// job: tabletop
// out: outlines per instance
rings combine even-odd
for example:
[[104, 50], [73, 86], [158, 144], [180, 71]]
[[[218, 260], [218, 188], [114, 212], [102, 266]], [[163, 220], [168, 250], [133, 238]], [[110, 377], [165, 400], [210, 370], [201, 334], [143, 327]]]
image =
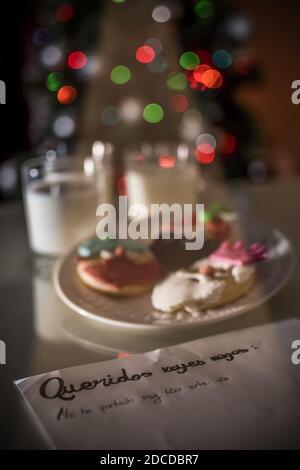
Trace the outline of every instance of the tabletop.
[[[33, 258], [28, 245], [23, 207], [20, 203], [8, 203], [0, 206], [0, 339], [6, 343], [6, 365], [0, 365], [0, 413], [1, 417], [0, 438], [0, 448], [44, 448], [44, 443], [13, 383], [16, 379], [66, 367], [115, 358], [120, 350], [132, 353], [142, 352], [178, 343], [293, 317], [300, 316], [299, 284], [300, 272], [296, 262], [291, 278], [281, 291], [263, 305], [236, 318], [208, 326], [159, 332], [136, 331], [123, 328], [110, 327], [82, 318], [62, 304], [56, 295], [52, 283], [53, 261]], [[203, 195], [203, 202], [211, 200], [222, 201], [226, 199], [237, 210], [272, 224], [284, 233], [290, 240], [297, 260], [300, 254], [300, 225], [297, 219], [297, 204], [300, 199], [300, 180], [281, 180], [258, 185], [249, 185], [238, 183], [227, 185], [224, 194], [224, 188], [212, 183]]]

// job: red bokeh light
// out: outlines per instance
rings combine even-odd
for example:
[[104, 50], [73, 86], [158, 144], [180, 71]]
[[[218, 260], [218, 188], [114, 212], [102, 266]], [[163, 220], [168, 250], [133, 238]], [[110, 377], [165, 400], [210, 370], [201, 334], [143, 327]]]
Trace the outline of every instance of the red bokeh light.
[[197, 161], [203, 164], [211, 164], [215, 157], [215, 150], [213, 146], [211, 144], [207, 143], [202, 143], [198, 145], [197, 146], [195, 152], [195, 157]]
[[152, 62], [155, 58], [156, 54], [153, 48], [149, 46], [145, 45], [138, 48], [136, 52], [136, 59], [141, 63], [147, 64]]
[[76, 100], [78, 94], [76, 89], [72, 86], [64, 86], [60, 88], [57, 94], [57, 100], [62, 104], [70, 104]]
[[159, 163], [160, 167], [166, 169], [175, 167], [176, 163], [176, 157], [171, 155], [166, 154], [159, 156]]
[[223, 80], [221, 73], [218, 71], [213, 69], [209, 69], [203, 73], [201, 80], [204, 85], [208, 88], [218, 88], [222, 86]]
[[68, 57], [68, 66], [71, 68], [76, 70], [79, 69], [83, 68], [87, 63], [87, 57], [83, 52], [79, 51], [73, 51]]
[[232, 134], [228, 133], [224, 133], [221, 138], [220, 141], [219, 147], [220, 151], [223, 155], [231, 155], [236, 149], [237, 145], [237, 141], [236, 137]]
[[175, 112], [180, 113], [184, 112], [188, 109], [189, 105], [189, 103], [187, 97], [183, 95], [179, 94], [175, 94], [170, 97], [170, 108]]
[[241, 55], [235, 59], [234, 64], [234, 68], [236, 71], [238, 73], [242, 75], [246, 75], [250, 74], [253, 70], [254, 69], [254, 65], [250, 57], [249, 57], [245, 55]]
[[204, 73], [211, 69], [209, 65], [205, 64], [200, 64], [202, 65], [197, 66], [195, 70], [193, 72], [193, 79], [198, 83], [202, 83]]
[[56, 13], [56, 17], [57, 21], [62, 22], [67, 22], [71, 20], [74, 16], [75, 15], [75, 11], [74, 9], [71, 5], [67, 4], [64, 4], [57, 8]]
[[200, 58], [200, 62], [201, 64], [205, 64], [212, 65], [212, 59], [211, 54], [208, 50], [202, 49], [201, 49], [197, 51], [197, 53]]

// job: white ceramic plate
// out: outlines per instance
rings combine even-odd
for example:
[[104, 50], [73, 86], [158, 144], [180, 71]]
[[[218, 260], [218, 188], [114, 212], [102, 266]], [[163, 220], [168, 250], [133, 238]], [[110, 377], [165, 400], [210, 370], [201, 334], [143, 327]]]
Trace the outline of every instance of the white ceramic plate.
[[281, 232], [262, 222], [244, 216], [239, 218], [234, 227], [236, 234], [247, 243], [262, 242], [266, 246], [268, 253], [267, 260], [258, 262], [256, 266], [256, 282], [254, 287], [247, 295], [232, 303], [216, 309], [212, 309], [193, 317], [189, 314], [184, 315], [180, 320], [176, 320], [173, 315], [160, 315], [153, 309], [150, 298], [150, 293], [131, 298], [117, 298], [99, 293], [84, 285], [76, 273], [76, 250], [73, 251], [57, 264], [54, 273], [54, 285], [58, 295], [63, 302], [75, 312], [95, 321], [117, 326], [148, 329], [169, 328], [187, 326], [204, 325], [225, 320], [234, 317], [251, 310], [264, 302], [276, 293], [286, 282], [290, 274], [293, 262], [293, 256], [290, 242]]

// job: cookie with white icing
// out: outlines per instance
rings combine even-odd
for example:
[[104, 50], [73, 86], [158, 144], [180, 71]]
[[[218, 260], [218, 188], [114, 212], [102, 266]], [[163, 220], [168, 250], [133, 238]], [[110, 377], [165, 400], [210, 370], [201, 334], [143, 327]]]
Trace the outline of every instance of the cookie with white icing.
[[189, 271], [178, 271], [172, 274], [159, 284], [154, 287], [152, 294], [152, 303], [154, 308], [163, 312], [175, 312], [179, 310], [191, 311], [197, 307], [200, 311], [222, 306], [236, 300], [247, 293], [252, 287], [255, 281], [255, 271], [254, 262], [265, 258], [265, 252], [264, 248], [257, 244], [253, 245], [247, 250], [241, 242], [232, 243], [224, 242], [210, 257], [201, 260], [193, 264]]

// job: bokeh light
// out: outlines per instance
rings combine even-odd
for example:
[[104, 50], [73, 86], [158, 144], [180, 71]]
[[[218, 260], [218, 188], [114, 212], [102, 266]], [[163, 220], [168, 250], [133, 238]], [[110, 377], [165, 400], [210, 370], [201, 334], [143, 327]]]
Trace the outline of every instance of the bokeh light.
[[211, 144], [207, 143], [202, 143], [196, 146], [195, 155], [196, 160], [200, 163], [204, 164], [208, 164], [212, 163], [215, 157], [215, 150], [213, 146]]
[[236, 72], [242, 75], [246, 75], [250, 74], [253, 70], [253, 63], [250, 57], [246, 55], [242, 54], [237, 57], [234, 61], [233, 66]]
[[87, 63], [87, 56], [81, 51], [74, 51], [68, 55], [68, 65], [71, 69], [78, 70], [84, 68]]
[[59, 90], [59, 89], [62, 85], [64, 78], [63, 74], [59, 72], [51, 72], [47, 77], [47, 87], [49, 91], [55, 92]]
[[194, 10], [197, 15], [198, 16], [203, 19], [207, 19], [213, 16], [214, 14], [214, 8], [211, 2], [209, 1], [203, 0], [201, 0], [197, 2], [194, 7]]
[[232, 59], [230, 54], [226, 50], [222, 49], [215, 51], [212, 57], [213, 62], [215, 66], [219, 68], [224, 69], [229, 68], [232, 63]]
[[154, 50], [156, 53], [157, 54], [161, 53], [163, 50], [163, 46], [161, 42], [158, 38], [149, 38], [146, 42], [145, 40], [145, 45], [149, 46], [154, 49]]
[[103, 109], [103, 110], [101, 114], [101, 119], [104, 124], [109, 126], [113, 126], [119, 123], [120, 121], [120, 113], [117, 107], [113, 106], [108, 106]]
[[147, 45], [146, 45], [139, 47], [136, 52], [136, 58], [140, 63], [147, 64], [151, 62], [155, 59], [156, 54], [154, 49], [151, 47]]
[[34, 32], [33, 37], [33, 42], [36, 46], [40, 46], [45, 45], [51, 40], [52, 36], [51, 32], [48, 29], [44, 28], [39, 28]]
[[196, 140], [196, 147], [203, 144], [209, 144], [215, 151], [217, 144], [215, 137], [212, 134], [208, 133], [203, 133], [199, 135]]
[[237, 146], [237, 140], [234, 134], [224, 132], [221, 136], [219, 143], [219, 147], [220, 151], [223, 155], [231, 155], [236, 150]]
[[159, 122], [163, 120], [164, 116], [164, 112], [162, 108], [159, 104], [155, 103], [150, 103], [144, 108], [143, 115], [144, 120], [149, 123], [154, 124]]
[[87, 58], [87, 62], [86, 66], [78, 71], [79, 74], [82, 79], [87, 79], [89, 78], [96, 73], [101, 70], [102, 63], [101, 58], [95, 55], [89, 55]]
[[192, 70], [196, 68], [200, 63], [200, 59], [198, 55], [194, 52], [189, 51], [184, 53], [183, 53], [180, 58], [180, 64], [184, 69], [188, 70]]
[[56, 135], [59, 137], [63, 138], [70, 137], [73, 133], [75, 129], [75, 123], [73, 118], [71, 117], [66, 115], [62, 115], [57, 118], [54, 122], [53, 129]]
[[212, 60], [210, 51], [206, 49], [201, 49], [196, 51], [200, 59], [200, 63], [202, 64], [206, 64], [211, 66], [212, 64]]
[[182, 138], [188, 141], [194, 142], [201, 132], [203, 132], [203, 119], [202, 114], [197, 110], [192, 108], [185, 112], [182, 116], [180, 128], [180, 134]]
[[203, 73], [202, 78], [202, 83], [208, 88], [218, 88], [222, 86], [223, 80], [222, 76], [219, 71], [212, 69], [210, 69]]
[[169, 66], [169, 65], [164, 57], [160, 55], [159, 55], [155, 57], [155, 58], [151, 63], [147, 64], [148, 69], [153, 73], [161, 73], [165, 71]]
[[92, 146], [92, 155], [97, 158], [97, 161], [102, 161], [105, 155], [105, 144], [101, 141], [95, 141]]
[[57, 46], [52, 45], [50, 46], [46, 46], [41, 52], [41, 62], [46, 66], [51, 67], [56, 65], [61, 61], [62, 57], [62, 50]]
[[127, 67], [122, 65], [118, 65], [113, 68], [111, 72], [111, 79], [113, 83], [120, 85], [122, 85], [126, 83], [130, 80], [131, 76], [131, 72], [130, 71]]
[[63, 4], [57, 8], [55, 16], [56, 16], [56, 20], [60, 22], [67, 22], [71, 20], [74, 16], [75, 15], [75, 11], [72, 5], [68, 4]]
[[153, 9], [152, 16], [153, 19], [157, 22], [162, 23], [166, 22], [170, 19], [172, 15], [170, 10], [167, 6], [163, 5], [159, 5]]
[[57, 99], [59, 103], [64, 104], [69, 104], [73, 103], [76, 99], [78, 94], [77, 89], [72, 86], [67, 85], [60, 88], [57, 95]]
[[137, 121], [141, 116], [142, 112], [142, 107], [141, 105], [136, 99], [132, 98], [126, 98], [120, 105], [120, 112], [121, 116], [124, 120], [125, 121], [129, 123], [133, 123]]
[[226, 21], [225, 26], [225, 30], [230, 37], [238, 41], [244, 41], [248, 39], [250, 35], [252, 30], [252, 26], [249, 18], [244, 15], [238, 14], [239, 15], [230, 16]]
[[188, 109], [189, 105], [189, 101], [188, 101], [187, 97], [181, 94], [176, 94], [171, 96], [169, 101], [170, 107], [174, 112], [180, 113], [184, 112]]
[[166, 82], [168, 87], [173, 90], [177, 90], [178, 91], [186, 89], [187, 85], [187, 79], [185, 74], [181, 72], [171, 72], [168, 77]]
[[198, 83], [202, 83], [203, 74], [207, 71], [211, 69], [211, 68], [209, 65], [205, 64], [201, 64], [194, 69], [193, 74], [193, 79]]
[[176, 157], [172, 155], [166, 154], [164, 154], [159, 157], [159, 166], [164, 169], [167, 169], [174, 168], [176, 164]]

